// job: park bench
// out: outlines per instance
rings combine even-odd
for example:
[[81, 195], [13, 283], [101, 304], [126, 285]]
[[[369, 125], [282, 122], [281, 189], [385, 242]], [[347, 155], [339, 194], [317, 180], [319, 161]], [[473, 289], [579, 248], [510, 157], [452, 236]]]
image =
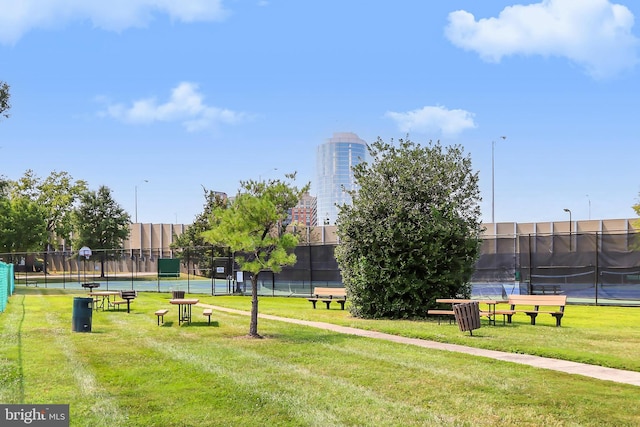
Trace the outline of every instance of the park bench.
[[167, 314], [169, 310], [167, 309], [159, 309], [161, 310], [158, 310], [154, 313], [157, 317], [158, 325], [159, 327], [161, 320], [163, 325], [164, 323], [164, 315], [166, 315]]
[[123, 290], [121, 291], [120, 292], [120, 300], [116, 300], [111, 303], [111, 305], [116, 306], [118, 310], [120, 309], [120, 305], [125, 304], [127, 305], [127, 313], [131, 312], [130, 311], [130, 302], [134, 299], [135, 299], [137, 295], [137, 291], [133, 290]]
[[203, 316], [206, 316], [208, 319], [208, 324], [211, 324], [211, 320], [212, 310], [211, 308], [207, 308], [203, 310]]
[[[566, 305], [566, 295], [511, 295], [509, 298], [510, 310], [497, 310], [495, 314], [502, 314], [508, 316], [508, 322], [511, 323], [512, 316], [516, 313], [524, 313], [531, 317], [531, 325], [535, 325], [537, 314], [549, 314], [555, 318], [557, 327], [561, 326], [561, 320], [564, 314], [564, 310]], [[556, 310], [549, 309], [551, 307], [557, 307]], [[540, 309], [541, 306], [547, 309]]]
[[562, 294], [563, 292], [560, 285], [556, 284], [535, 284], [531, 286], [531, 293], [535, 295], [544, 295], [551, 294], [555, 295]]
[[313, 293], [313, 297], [307, 299], [312, 303], [315, 310], [317, 301], [323, 301], [326, 305], [327, 309], [330, 309], [330, 304], [335, 301], [340, 304], [342, 310], [344, 310], [344, 306], [346, 301], [346, 288], [315, 287]]

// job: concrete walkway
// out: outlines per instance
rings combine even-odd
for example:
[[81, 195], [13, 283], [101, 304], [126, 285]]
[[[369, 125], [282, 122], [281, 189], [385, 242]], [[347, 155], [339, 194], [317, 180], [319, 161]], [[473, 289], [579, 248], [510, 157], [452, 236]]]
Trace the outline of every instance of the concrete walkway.
[[[460, 345], [443, 343], [420, 339], [403, 337], [379, 332], [365, 330], [326, 323], [287, 318], [265, 314], [259, 314], [259, 318], [267, 319], [325, 329], [341, 333], [386, 340], [399, 343], [413, 345], [425, 348], [457, 352], [509, 362], [518, 363], [540, 368], [553, 370], [636, 386], [640, 386], [640, 372], [622, 370], [550, 358], [482, 349]], [[206, 304], [199, 303], [198, 306], [230, 313], [249, 316], [250, 312]]]

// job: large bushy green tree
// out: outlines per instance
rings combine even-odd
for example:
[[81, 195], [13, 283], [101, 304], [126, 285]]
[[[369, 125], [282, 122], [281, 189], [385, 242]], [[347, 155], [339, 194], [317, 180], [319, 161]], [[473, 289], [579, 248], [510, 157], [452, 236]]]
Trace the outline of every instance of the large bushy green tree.
[[228, 207], [215, 207], [210, 218], [210, 229], [202, 234], [206, 242], [231, 248], [235, 255], [235, 259], [242, 271], [251, 273], [252, 297], [251, 317], [249, 337], [261, 337], [258, 333], [258, 277], [262, 271], [280, 272], [283, 266], [294, 265], [297, 259], [293, 251], [298, 242], [298, 236], [291, 228], [287, 229], [286, 224], [290, 209], [296, 206], [301, 197], [309, 188], [309, 183], [300, 189], [294, 185], [295, 173], [285, 175], [286, 180], [272, 179], [265, 181], [242, 181], [240, 191]]
[[16, 197], [10, 198], [0, 195], [0, 253], [21, 252], [28, 252], [41, 249], [47, 238], [47, 234], [45, 226], [45, 210], [38, 204], [25, 197]]
[[83, 180], [76, 180], [66, 171], [52, 171], [48, 177], [42, 179], [36, 175], [34, 171], [29, 168], [20, 179], [13, 183], [11, 193], [17, 197], [26, 197], [39, 205], [45, 213], [45, 225], [48, 235], [48, 244], [55, 247], [55, 238], [69, 239], [72, 228], [72, 213], [81, 194], [87, 191], [87, 183]]
[[107, 186], [100, 186], [98, 191], [85, 191], [80, 198], [80, 204], [73, 212], [74, 235], [72, 240], [74, 251], [86, 246], [93, 250], [101, 250], [100, 260], [101, 264], [101, 277], [104, 277], [104, 265], [106, 258], [106, 250], [119, 249], [123, 247], [124, 241], [129, 237], [131, 219], [129, 214], [112, 198], [111, 191]]
[[353, 171], [358, 190], [352, 192], [353, 204], [340, 207], [337, 223], [338, 245], [336, 249], [336, 256], [351, 303], [350, 310], [353, 315], [366, 318], [423, 318], [437, 298], [470, 295], [469, 283], [479, 252], [482, 227], [480, 220], [478, 174], [472, 170], [471, 160], [460, 145], [444, 147], [438, 142], [422, 146], [408, 139], [387, 143], [379, 138], [369, 148], [371, 162], [362, 162], [354, 167]]

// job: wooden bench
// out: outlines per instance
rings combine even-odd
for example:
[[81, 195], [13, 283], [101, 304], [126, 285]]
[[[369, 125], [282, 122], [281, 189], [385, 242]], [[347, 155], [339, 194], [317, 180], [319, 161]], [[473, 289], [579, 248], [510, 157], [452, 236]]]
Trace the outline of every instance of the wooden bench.
[[460, 298], [440, 298], [436, 299], [436, 304], [446, 304], [452, 307], [445, 309], [441, 307], [427, 310], [427, 315], [433, 315], [438, 316], [438, 324], [441, 324], [441, 319], [444, 315], [449, 318], [450, 325], [455, 316], [455, 306], [462, 303], [467, 303], [477, 301], [479, 304], [488, 305], [488, 309], [484, 310], [479, 310], [480, 317], [487, 317], [490, 323], [495, 324], [495, 312], [494, 314], [495, 304], [500, 301], [490, 300], [475, 300]]
[[[427, 311], [427, 314], [430, 315], [438, 316], [438, 324], [440, 324], [442, 317], [447, 317], [449, 320], [450, 325], [455, 318], [455, 314], [454, 310], [438, 309], [432, 309]], [[493, 311], [480, 310], [480, 317], [487, 317], [491, 322], [494, 314]], [[503, 314], [498, 312], [500, 310], [496, 310], [496, 314]]]
[[540, 284], [538, 285], [531, 285], [531, 293], [537, 295], [545, 295], [550, 294], [555, 295], [562, 294], [563, 292], [560, 285], [554, 284]]
[[448, 317], [449, 321], [450, 325], [451, 324], [455, 314], [453, 310], [436, 309], [432, 309], [427, 311], [428, 316], [429, 315], [434, 315], [438, 316], [438, 324], [440, 324], [442, 316]]
[[160, 323], [162, 319], [162, 324], [164, 324], [164, 315], [165, 315], [170, 311], [167, 309], [161, 309], [159, 310], [157, 310], [154, 314], [157, 316], [158, 324], [159, 327]]
[[[567, 299], [566, 295], [511, 295], [509, 298], [510, 310], [496, 310], [496, 314], [502, 314], [508, 316], [508, 322], [511, 323], [511, 319], [514, 313], [526, 313], [531, 319], [531, 324], [535, 325], [537, 314], [549, 314], [555, 318], [557, 327], [561, 326], [561, 320], [564, 314]], [[557, 310], [541, 310], [540, 307], [557, 307]]]
[[313, 293], [313, 297], [307, 299], [312, 303], [315, 310], [317, 301], [323, 301], [326, 305], [327, 309], [330, 309], [330, 304], [334, 301], [339, 303], [343, 311], [346, 300], [346, 288], [315, 287]]
[[211, 320], [212, 310], [211, 308], [207, 308], [203, 310], [203, 316], [209, 317], [208, 318], [208, 324], [211, 324]]

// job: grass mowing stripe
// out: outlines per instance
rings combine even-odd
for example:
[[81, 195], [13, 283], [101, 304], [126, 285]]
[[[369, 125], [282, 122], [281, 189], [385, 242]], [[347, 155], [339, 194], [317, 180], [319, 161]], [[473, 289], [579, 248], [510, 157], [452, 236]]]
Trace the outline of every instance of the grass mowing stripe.
[[[95, 378], [98, 384], [129, 415], [127, 426], [164, 426], [273, 425], [295, 427], [302, 425], [378, 425], [401, 426], [428, 425], [639, 425], [640, 417], [637, 407], [637, 388], [554, 373], [465, 355], [441, 352], [270, 321], [260, 321], [259, 329], [265, 340], [242, 339], [248, 330], [249, 318], [216, 316], [216, 323], [208, 326], [194, 307], [194, 323], [179, 326], [174, 305], [170, 307], [167, 295], [141, 292], [130, 311], [93, 312], [93, 333], [71, 333], [71, 298], [78, 293], [59, 297], [25, 299], [27, 316], [21, 326], [26, 397], [34, 402], [56, 400], [70, 403], [74, 427], [106, 424], [87, 408], [96, 402], [83, 396], [68, 363], [50, 328], [58, 328], [59, 339], [68, 339], [75, 357]], [[558, 345], [545, 351], [577, 347], [589, 325], [559, 329], [520, 325], [482, 329], [479, 337], [462, 336], [455, 326], [408, 322], [378, 322], [366, 324], [412, 337], [419, 330], [461, 340], [519, 348], [521, 342], [550, 342], [547, 338], [554, 335]], [[309, 320], [322, 321], [345, 316], [337, 310], [313, 310], [295, 301], [274, 299], [266, 301], [264, 306], [280, 304], [282, 313], [304, 314]], [[8, 350], [0, 344], [0, 358], [5, 357], [17, 366], [18, 346], [12, 344]], [[154, 310], [171, 308], [165, 326], [157, 326]], [[58, 324], [50, 324], [44, 313], [59, 313]], [[622, 343], [628, 334], [615, 335], [615, 325], [611, 325], [612, 336]], [[7, 316], [0, 316], [0, 331], [5, 331]], [[600, 317], [585, 312], [585, 318], [597, 319], [600, 330]], [[9, 310], [15, 314], [21, 306], [9, 304]], [[404, 411], [408, 404], [419, 411]]]
[[[118, 407], [117, 401], [109, 396], [98, 383], [95, 376], [90, 370], [86, 369], [83, 361], [77, 357], [78, 351], [74, 347], [64, 331], [59, 327], [55, 327], [50, 329], [54, 338], [55, 343], [61, 351], [65, 358], [68, 364], [67, 368], [72, 372], [73, 377], [80, 388], [81, 394], [95, 403], [90, 406], [92, 412], [96, 415], [98, 420], [104, 422], [105, 425], [116, 426], [125, 425], [128, 416]], [[54, 324], [59, 323], [60, 317], [46, 312], [46, 318], [49, 324]]]
[[[288, 363], [280, 357], [267, 356], [259, 353], [261, 347], [270, 340], [246, 340], [237, 338], [217, 340], [214, 345], [218, 359], [213, 363], [210, 355], [203, 351], [203, 342], [180, 338], [186, 341], [181, 344], [154, 339], [144, 333], [129, 329], [132, 339], [180, 363], [189, 365], [192, 370], [214, 374], [239, 385], [243, 389], [258, 395], [260, 400], [284, 407], [298, 419], [311, 424], [338, 425], [339, 421], [335, 414], [336, 407], [318, 407], [317, 402], [325, 399], [326, 393], [317, 390], [332, 389], [332, 394], [336, 394], [335, 405], [340, 406], [351, 399], [353, 405], [361, 404], [364, 400], [368, 406], [384, 408], [383, 412], [393, 415], [389, 420], [409, 412], [415, 412], [419, 419], [430, 420], [430, 414], [403, 402], [388, 399], [369, 388], [352, 382], [339, 375], [339, 370], [322, 372], [314, 371], [298, 364]], [[219, 319], [226, 324], [238, 318], [223, 316]], [[251, 348], [238, 347], [239, 340]], [[285, 328], [280, 322], [274, 322], [280, 328]], [[340, 334], [324, 332], [336, 336]], [[268, 372], [263, 371], [266, 365]], [[342, 413], [341, 419], [347, 415]], [[299, 387], [302, 382], [305, 386]]]
[[0, 402], [13, 403], [24, 403], [24, 392], [23, 359], [21, 341], [22, 343], [22, 324], [25, 313], [24, 303], [25, 295], [13, 296], [10, 303], [20, 305], [20, 310], [6, 310], [2, 314], [3, 320], [6, 326], [0, 329], [0, 342], [2, 342], [2, 346], [0, 346]]

